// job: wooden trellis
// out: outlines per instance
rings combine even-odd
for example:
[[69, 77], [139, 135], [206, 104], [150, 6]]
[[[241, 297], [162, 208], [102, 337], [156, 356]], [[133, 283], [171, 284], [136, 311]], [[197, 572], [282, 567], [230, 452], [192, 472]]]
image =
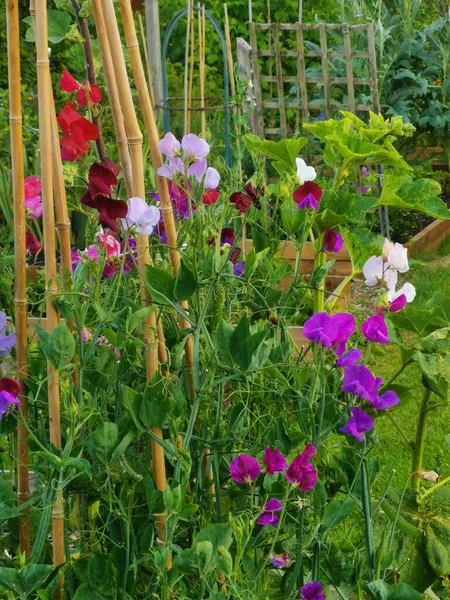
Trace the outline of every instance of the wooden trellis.
[[[346, 110], [355, 114], [371, 111], [380, 112], [377, 79], [376, 57], [372, 24], [305, 24], [301, 23], [287, 24], [250, 22], [250, 46], [243, 39], [238, 39], [238, 53], [241, 79], [252, 80], [254, 107], [252, 116], [253, 128], [256, 134], [266, 138], [272, 136], [285, 138], [290, 135], [299, 133], [299, 122], [310, 123], [322, 112], [326, 118], [331, 118], [336, 111]], [[345, 76], [332, 76], [333, 61], [340, 61]], [[329, 40], [330, 35], [341, 37], [340, 49], [334, 49], [336, 42], [330, 45]], [[356, 76], [354, 59], [360, 60], [358, 71], [366, 73], [364, 77]], [[321, 72], [310, 73], [310, 67], [320, 62]], [[290, 124], [289, 113], [295, 112], [295, 127]], [[320, 97], [311, 98], [314, 89], [320, 89]], [[293, 87], [297, 89], [295, 98], [288, 98]], [[290, 60], [290, 74], [286, 74], [287, 64]], [[365, 102], [357, 100], [363, 94]], [[249, 74], [250, 57], [252, 68]], [[296, 64], [292, 70], [293, 58]]]

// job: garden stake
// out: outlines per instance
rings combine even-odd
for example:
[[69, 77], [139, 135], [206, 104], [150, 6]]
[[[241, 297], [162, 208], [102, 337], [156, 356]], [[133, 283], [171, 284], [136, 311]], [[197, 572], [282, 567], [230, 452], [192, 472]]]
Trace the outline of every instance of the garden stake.
[[200, 56], [201, 64], [200, 76], [201, 104], [202, 109], [201, 114], [201, 127], [202, 135], [203, 139], [206, 139], [206, 122], [205, 99], [205, 57], [206, 35], [206, 23], [205, 6], [203, 3], [201, 11], [201, 52]]
[[189, 80], [188, 101], [187, 124], [187, 133], [191, 132], [191, 115], [192, 101], [193, 85], [194, 67], [195, 45], [195, 23], [194, 10], [191, 6], [191, 15], [190, 48], [190, 57]]
[[[127, 46], [135, 85], [137, 90], [150, 150], [153, 167], [157, 171], [163, 164], [162, 156], [158, 146], [159, 142], [159, 136], [146, 82], [141, 56], [138, 50], [136, 32], [130, 4], [125, 0], [120, 0], [120, 5]], [[160, 200], [160, 207], [167, 236], [167, 243], [174, 276], [179, 272], [180, 255], [177, 245], [177, 236], [172, 205], [169, 195], [166, 179], [160, 176], [156, 172], [155, 177]], [[191, 400], [195, 397], [195, 389], [193, 375], [193, 364], [194, 356], [192, 336], [188, 336], [185, 347], [185, 357], [190, 388]], [[191, 326], [186, 319], [180, 317], [180, 324], [183, 329], [187, 329]], [[188, 303], [184, 301], [180, 303], [184, 310], [188, 310]]]
[[140, 12], [138, 12], [138, 17], [143, 47], [145, 60], [146, 64], [147, 74], [149, 89], [151, 101], [153, 108], [155, 105], [155, 100], [151, 75], [148, 51], [147, 42], [144, 29], [142, 17]]
[[[56, 279], [57, 271], [56, 266], [52, 178], [51, 131], [51, 122], [49, 110], [49, 105], [52, 100], [50, 93], [51, 82], [48, 55], [47, 9], [45, 0], [36, 0], [35, 24], [36, 60], [39, 101], [39, 123], [42, 193], [44, 246], [45, 260], [45, 276], [47, 292], [46, 305], [47, 329], [49, 333], [53, 330], [58, 323], [59, 318], [54, 302], [54, 296], [57, 292], [56, 285]], [[57, 371], [48, 363], [48, 394], [50, 441], [57, 449], [61, 450], [59, 379]], [[64, 519], [62, 490], [58, 488], [52, 512], [52, 528], [53, 562], [56, 567], [65, 561], [64, 550]], [[58, 586], [64, 585], [62, 576]], [[61, 597], [60, 590], [56, 596]]]
[[[130, 150], [132, 170], [132, 194], [145, 200], [145, 189], [142, 152], [142, 136], [137, 119], [128, 78], [118, 25], [115, 14], [113, 0], [102, 0], [101, 4], [117, 81], [119, 96], [123, 112]], [[148, 346], [145, 354], [147, 382], [150, 382], [157, 371], [157, 341], [155, 337], [156, 325], [156, 315], [154, 311], [144, 322], [144, 340]], [[145, 266], [150, 263], [150, 256], [147, 236], [138, 236], [137, 240], [138, 260], [138, 266], [141, 278], [141, 292], [142, 303], [145, 308], [151, 304], [151, 297], [145, 285]], [[164, 448], [152, 439], [152, 465], [156, 486], [162, 492], [166, 486], [166, 478]], [[164, 541], [165, 518], [163, 517], [158, 520], [158, 536]], [[135, 38], [134, 49], [140, 54], [130, 5], [129, 5]], [[161, 426], [153, 429], [153, 431], [159, 439], [163, 438]]]
[[186, 136], [189, 132], [189, 96], [188, 92], [189, 54], [190, 39], [191, 27], [191, 0], [187, 0], [187, 18], [186, 37], [185, 54], [184, 77], [184, 133]]
[[125, 129], [123, 116], [119, 98], [119, 94], [114, 69], [105, 23], [99, 0], [94, 0], [92, 4], [93, 13], [95, 22], [104, 72], [104, 76], [109, 97], [119, 156], [119, 160], [123, 175], [126, 190], [128, 197], [132, 197], [132, 182], [131, 163]]
[[[27, 352], [27, 321], [26, 276], [25, 209], [22, 132], [22, 112], [20, 82], [20, 48], [18, 0], [10, 0], [7, 4], [8, 73], [9, 77], [10, 128], [14, 209], [15, 289], [14, 293], [17, 371], [17, 379], [21, 386], [20, 401], [20, 409], [25, 423], [28, 418], [28, 399], [25, 383], [28, 371]], [[18, 498], [19, 504], [25, 503], [29, 497], [28, 444], [28, 430], [19, 420], [17, 430], [18, 486]], [[19, 540], [21, 553], [29, 558], [30, 552], [30, 535], [29, 512], [26, 508], [19, 520]]]

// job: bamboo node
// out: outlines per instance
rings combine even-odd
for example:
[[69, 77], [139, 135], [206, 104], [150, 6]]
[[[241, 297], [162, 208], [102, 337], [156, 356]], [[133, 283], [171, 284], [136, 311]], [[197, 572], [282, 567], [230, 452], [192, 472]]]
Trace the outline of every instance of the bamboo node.
[[127, 48], [128, 50], [132, 48], [139, 47], [139, 44], [138, 43], [135, 43], [127, 45]]
[[9, 116], [9, 121], [22, 121], [22, 116]]
[[66, 230], [70, 228], [70, 221], [66, 222], [58, 223], [56, 225], [58, 230]]
[[27, 302], [26, 299], [14, 298], [14, 304], [18, 305], [22, 305], [26, 306]]
[[128, 138], [128, 144], [131, 145], [138, 145], [142, 144], [143, 137], [142, 136], [132, 138]]
[[47, 59], [42, 60], [38, 59], [35, 64], [36, 64], [37, 67], [48, 66], [50, 65], [49, 60]]

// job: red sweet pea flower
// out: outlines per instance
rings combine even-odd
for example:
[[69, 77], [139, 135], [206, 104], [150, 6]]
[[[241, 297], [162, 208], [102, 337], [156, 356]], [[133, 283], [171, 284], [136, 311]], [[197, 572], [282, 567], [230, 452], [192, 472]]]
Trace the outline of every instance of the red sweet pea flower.
[[61, 156], [63, 160], [73, 161], [84, 156], [89, 149], [88, 140], [94, 141], [98, 138], [99, 132], [98, 127], [80, 115], [74, 107], [70, 100], [62, 110], [57, 118], [58, 123], [64, 135], [60, 138], [60, 143], [62, 147]]
[[252, 204], [252, 199], [248, 195], [241, 192], [234, 192], [230, 197], [230, 202], [235, 204], [237, 209], [243, 214], [247, 213], [249, 209]]
[[88, 103], [93, 104], [98, 104], [102, 98], [102, 94], [100, 88], [94, 84], [91, 84], [85, 81], [81, 84], [75, 80], [73, 76], [66, 70], [65, 70], [60, 80], [60, 85], [63, 90], [69, 93], [77, 91], [76, 101], [80, 106], [85, 107]]
[[217, 200], [219, 196], [219, 194], [216, 189], [210, 189], [205, 191], [202, 197], [202, 203], [205, 205], [213, 205]]
[[88, 189], [80, 200], [82, 204], [97, 209], [99, 213], [99, 220], [102, 225], [116, 232], [118, 228], [116, 219], [121, 218], [125, 218], [128, 208], [126, 202], [119, 200], [115, 200], [109, 196], [111, 193], [111, 187], [117, 184], [117, 175], [120, 169], [117, 164], [109, 158], [105, 158], [99, 163], [94, 163], [90, 169], [88, 177], [89, 181]]

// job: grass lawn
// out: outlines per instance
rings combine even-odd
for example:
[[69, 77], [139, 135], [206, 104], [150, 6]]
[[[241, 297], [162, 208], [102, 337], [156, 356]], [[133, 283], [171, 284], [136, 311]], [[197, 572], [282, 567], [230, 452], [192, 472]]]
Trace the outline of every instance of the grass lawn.
[[[380, 475], [375, 485], [376, 491], [382, 492], [393, 468], [397, 473], [393, 482], [394, 487], [403, 487], [411, 471], [411, 444], [414, 440], [419, 408], [423, 392], [420, 370], [414, 365], [410, 365], [395, 382], [411, 388], [407, 394], [402, 396], [400, 405], [389, 412], [398, 427], [398, 430], [388, 416], [377, 419], [376, 430], [380, 443], [378, 454], [380, 462]], [[414, 263], [406, 279], [415, 285], [417, 292], [414, 302], [425, 302], [437, 290], [450, 297], [450, 239], [449, 237], [435, 253], [416, 257], [424, 264]], [[450, 475], [450, 402], [443, 402], [441, 407], [429, 413], [423, 467], [427, 471], [435, 471], [443, 478]], [[399, 348], [390, 344], [386, 346], [378, 346], [372, 351], [370, 365], [375, 374], [388, 379], [399, 367], [401, 363]], [[368, 310], [362, 302], [355, 310]]]

